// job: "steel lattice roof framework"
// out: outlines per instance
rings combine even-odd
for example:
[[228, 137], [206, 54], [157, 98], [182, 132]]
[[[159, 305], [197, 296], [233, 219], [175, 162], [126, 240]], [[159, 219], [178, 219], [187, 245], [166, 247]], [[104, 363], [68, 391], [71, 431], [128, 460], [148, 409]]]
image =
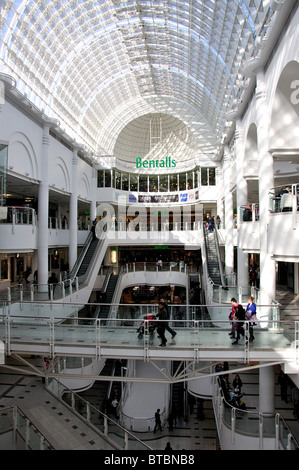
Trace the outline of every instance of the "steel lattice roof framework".
[[215, 154], [226, 125], [226, 114], [239, 96], [242, 79], [240, 68], [242, 61], [255, 54], [256, 40], [266, 22], [272, 18], [268, 0], [98, 0], [0, 0], [1, 15], [0, 72], [14, 76], [18, 89], [50, 117], [57, 118], [67, 133], [79, 140], [99, 155], [113, 155], [119, 135], [122, 134], [122, 145], [126, 145], [125, 133], [127, 128], [127, 147], [133, 146], [134, 132], [129, 124], [145, 116], [169, 116], [163, 122], [163, 134], [169, 137], [173, 129], [173, 121], [182, 123], [178, 133], [187, 136], [186, 154]]

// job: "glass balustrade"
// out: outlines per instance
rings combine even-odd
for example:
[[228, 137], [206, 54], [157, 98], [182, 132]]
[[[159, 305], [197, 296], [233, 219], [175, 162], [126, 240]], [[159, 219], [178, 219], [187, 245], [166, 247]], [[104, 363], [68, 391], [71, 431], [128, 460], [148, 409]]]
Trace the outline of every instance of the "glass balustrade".
[[[62, 274], [58, 283], [54, 285], [30, 284], [12, 286], [0, 291], [0, 301], [9, 302], [36, 302], [58, 300], [63, 299], [72, 293], [77, 291], [82, 287], [79, 278], [70, 279], [67, 274]], [[252, 296], [257, 300], [260, 291], [255, 287], [230, 285], [224, 286], [214, 284], [210, 279], [207, 287], [210, 290], [211, 300], [221, 303], [230, 301], [233, 296], [240, 301], [238, 302], [246, 303], [248, 296]], [[163, 262], [161, 267], [154, 263], [135, 262], [137, 263], [128, 263], [120, 268], [120, 274], [124, 273], [145, 271], [150, 272], [178, 272], [187, 274], [191, 274], [194, 268], [181, 262]], [[82, 286], [86, 287], [85, 282]]]
[[[150, 335], [149, 328], [150, 322], [143, 317], [148, 313], [157, 314], [157, 305], [153, 304], [112, 304], [107, 318], [89, 318], [82, 315], [85, 306], [77, 304], [38, 304], [29, 302], [10, 306], [2, 306], [2, 313], [0, 317], [0, 339], [12, 350], [16, 349], [44, 351], [63, 351], [65, 347], [73, 355], [73, 348], [78, 348], [78, 353], [93, 355], [99, 348], [120, 350], [135, 349], [136, 355], [143, 355], [145, 349], [148, 355], [161, 344], [156, 333]], [[191, 356], [199, 349], [207, 354], [220, 353], [224, 349], [231, 350], [232, 346], [228, 336], [231, 330], [232, 325], [228, 318], [230, 308], [224, 305], [215, 307], [199, 305], [195, 306], [181, 305], [171, 305], [169, 326], [177, 332], [174, 344], [168, 337], [167, 348], [171, 348], [178, 357], [182, 349]], [[277, 306], [258, 307], [258, 321], [254, 328], [255, 339], [252, 343], [245, 340], [248, 333], [248, 321], [244, 323], [244, 333], [240, 338], [240, 343], [235, 347], [246, 361], [253, 351], [261, 355], [270, 350], [275, 357], [282, 352], [290, 359], [298, 360], [298, 322], [277, 320]], [[138, 330], [142, 327], [146, 333], [138, 339]], [[164, 321], [157, 321], [155, 325], [156, 328]], [[207, 319], [207, 312], [214, 319]], [[99, 306], [108, 304], [93, 304]]]
[[214, 377], [214, 403], [216, 407], [216, 412], [220, 420], [227, 428], [231, 430], [232, 436], [232, 442], [234, 442], [234, 433], [239, 434], [259, 439], [259, 447], [263, 449], [263, 439], [272, 439], [276, 446], [285, 450], [299, 450], [299, 446], [281, 415], [278, 413], [264, 413], [249, 411], [243, 404], [242, 396], [235, 398], [229, 392], [225, 392], [221, 385], [221, 377]]
[[46, 387], [63, 401], [77, 413], [87, 421], [98, 431], [103, 435], [109, 437], [120, 449], [131, 450], [151, 450], [151, 448], [122, 426], [92, 405], [77, 394], [66, 387], [54, 378], [48, 378], [46, 382]]
[[[25, 225], [37, 225], [37, 217], [36, 210], [30, 207], [22, 206], [6, 206], [7, 214], [6, 218], [0, 220], [0, 224]], [[69, 228], [67, 219], [64, 217], [56, 218], [58, 217], [48, 217], [48, 229], [54, 229], [65, 230]], [[85, 230], [88, 228], [81, 225], [78, 220], [78, 230]]]
[[297, 212], [299, 207], [299, 185], [296, 183], [291, 183], [285, 186], [279, 186], [272, 188], [269, 192], [269, 211], [272, 213]]
[[53, 450], [53, 448], [34, 424], [29, 419], [19, 407], [14, 406], [8, 408], [2, 409], [0, 415], [0, 434], [3, 435], [7, 433], [12, 433], [12, 446], [14, 446], [16, 450], [24, 449], [25, 450]]
[[37, 221], [36, 211], [33, 209], [28, 207], [20, 206], [8, 206], [7, 209], [7, 216], [5, 219], [1, 219], [0, 222], [2, 224], [11, 224], [15, 225], [17, 224], [32, 225], [36, 225]]
[[[17, 351], [39, 354], [51, 358], [56, 354], [66, 356], [64, 368], [73, 369], [90, 365], [91, 361], [99, 359], [104, 348], [106, 356], [110, 352], [116, 357], [133, 357], [143, 359], [154, 353], [155, 357], [166, 353], [166, 357], [178, 358], [189, 357], [195, 359], [207, 355], [215, 358], [232, 357], [240, 361], [250, 362], [252, 352], [256, 361], [268, 358], [271, 353], [279, 360], [299, 361], [298, 342], [299, 322], [277, 320], [276, 305], [258, 307], [258, 321], [254, 328], [255, 339], [252, 343], [245, 340], [248, 333], [248, 321], [243, 325], [244, 333], [238, 345], [233, 346], [228, 334], [232, 325], [228, 318], [229, 308], [225, 305], [214, 307], [209, 306], [211, 316], [218, 314], [223, 317], [217, 320], [206, 319], [206, 305], [185, 306], [185, 317], [180, 319], [177, 307], [171, 304], [169, 326], [178, 333], [173, 341], [167, 332], [168, 341], [165, 348], [160, 347], [161, 340], [157, 337], [157, 327], [165, 322], [144, 319], [145, 313], [157, 313], [157, 305], [133, 305], [115, 304], [110, 317], [106, 318], [91, 318], [83, 314], [83, 305], [43, 304], [29, 302], [12, 305], [3, 304], [0, 317], [0, 339], [5, 343], [7, 355]], [[262, 427], [260, 413], [243, 412], [228, 404], [222, 403], [223, 419], [226, 425], [233, 427], [234, 432], [259, 437], [262, 428], [264, 437], [276, 437], [277, 424], [275, 416], [263, 416]], [[65, 397], [69, 404], [88, 421], [91, 415], [89, 405], [82, 399], [67, 392]], [[128, 436], [123, 437], [123, 430], [114, 422], [107, 422], [105, 415], [101, 415], [100, 422], [101, 432], [113, 432], [119, 436], [119, 446], [127, 445]], [[283, 423], [279, 423], [280, 432], [288, 446], [292, 446], [288, 432], [284, 427]], [[45, 372], [46, 376], [50, 381], [55, 379], [51, 375], [59, 365], [53, 363], [54, 367]], [[267, 327], [263, 327], [263, 318], [268, 315]], [[150, 331], [154, 321], [155, 332]], [[55, 381], [56, 391], [60, 388]]]
[[254, 203], [246, 206], [240, 206], [239, 209], [239, 218], [238, 222], [242, 223], [245, 222], [255, 222], [259, 221], [259, 205], [258, 203]]

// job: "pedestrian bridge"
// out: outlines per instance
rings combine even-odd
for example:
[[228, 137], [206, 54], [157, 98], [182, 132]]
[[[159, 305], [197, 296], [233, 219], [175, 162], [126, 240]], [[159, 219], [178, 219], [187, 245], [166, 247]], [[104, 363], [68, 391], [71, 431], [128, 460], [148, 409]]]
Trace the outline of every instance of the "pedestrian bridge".
[[[152, 338], [147, 332], [148, 325], [145, 321], [145, 333], [142, 339], [138, 339], [137, 329], [143, 321], [143, 316], [133, 311], [134, 306], [130, 306], [130, 316], [118, 313], [115, 318], [104, 319], [84, 318], [79, 317], [78, 313], [83, 306], [77, 305], [21, 303], [3, 307], [0, 319], [0, 340], [4, 343], [6, 355], [17, 354], [28, 354], [45, 356], [54, 358], [58, 356], [79, 357], [132, 359], [148, 361], [164, 360], [183, 361], [234, 361], [246, 363], [255, 361], [262, 362], [291, 363], [297, 367], [299, 363], [298, 342], [299, 322], [267, 321], [267, 327], [262, 327], [260, 323], [254, 327], [254, 341], [248, 342], [242, 336], [238, 345], [233, 345], [229, 335], [232, 325], [226, 320], [219, 320], [211, 322], [211, 320], [178, 319], [169, 321], [170, 326], [177, 332], [175, 339], [166, 331], [167, 345], [162, 348], [156, 332]], [[248, 323], [245, 321], [245, 331], [248, 335]]]

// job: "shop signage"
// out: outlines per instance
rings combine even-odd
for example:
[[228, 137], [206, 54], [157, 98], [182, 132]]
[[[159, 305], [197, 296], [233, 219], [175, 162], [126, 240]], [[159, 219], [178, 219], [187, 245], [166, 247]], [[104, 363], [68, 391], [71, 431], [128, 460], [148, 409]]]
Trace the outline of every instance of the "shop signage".
[[162, 160], [144, 160], [142, 161], [141, 157], [136, 157], [136, 168], [172, 168], [176, 167], [176, 161], [170, 157], [166, 157]]

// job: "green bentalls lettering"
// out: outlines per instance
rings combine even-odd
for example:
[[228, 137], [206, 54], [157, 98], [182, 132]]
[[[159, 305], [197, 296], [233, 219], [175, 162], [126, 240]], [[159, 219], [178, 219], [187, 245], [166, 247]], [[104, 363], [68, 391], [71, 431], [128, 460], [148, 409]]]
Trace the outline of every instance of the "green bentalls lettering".
[[176, 167], [176, 163], [174, 159], [171, 159], [171, 157], [166, 157], [162, 160], [144, 160], [142, 161], [141, 157], [136, 157], [136, 168], [142, 168], [140, 167], [147, 168], [172, 168]]

